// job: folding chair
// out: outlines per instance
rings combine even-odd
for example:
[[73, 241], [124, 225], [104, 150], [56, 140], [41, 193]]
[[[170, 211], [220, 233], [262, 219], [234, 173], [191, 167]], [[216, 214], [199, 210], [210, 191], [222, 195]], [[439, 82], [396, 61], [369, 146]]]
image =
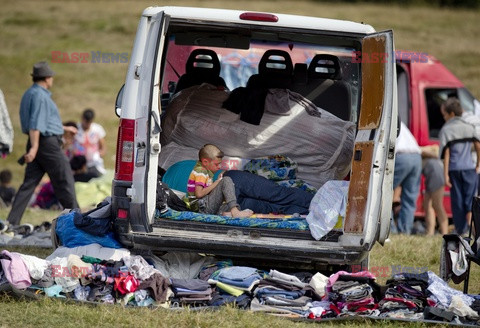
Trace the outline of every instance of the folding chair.
[[[457, 234], [448, 234], [443, 236], [443, 241], [440, 260], [440, 276], [443, 280], [448, 281], [451, 279], [456, 285], [464, 281], [464, 288], [463, 293], [468, 294], [468, 288], [470, 271], [472, 263], [480, 265], [480, 197], [474, 196], [472, 203], [472, 220], [468, 237], [463, 237]], [[455, 274], [452, 262], [452, 254], [458, 254], [458, 259], [463, 259], [463, 264], [466, 264], [466, 269], [463, 273], [456, 272]]]
[[473, 254], [466, 253], [468, 266], [467, 270], [467, 274], [464, 283], [464, 294], [468, 294], [468, 289], [470, 270], [472, 262], [480, 266], [480, 197], [474, 196], [472, 204], [472, 218], [470, 227], [469, 236], [465, 240], [470, 244], [472, 241], [471, 247]]

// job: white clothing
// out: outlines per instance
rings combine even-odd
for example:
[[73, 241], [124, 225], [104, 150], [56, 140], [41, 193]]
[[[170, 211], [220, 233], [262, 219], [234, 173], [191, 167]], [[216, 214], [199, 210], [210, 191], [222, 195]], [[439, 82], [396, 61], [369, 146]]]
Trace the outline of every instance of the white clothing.
[[401, 121], [401, 125], [400, 132], [396, 140], [395, 153], [416, 153], [421, 154], [421, 150], [415, 138], [410, 131], [406, 125], [402, 122]]
[[87, 168], [94, 167], [102, 174], [105, 174], [105, 170], [103, 160], [100, 155], [99, 148], [99, 144], [100, 140], [106, 136], [106, 132], [102, 126], [94, 122], [92, 122], [87, 132], [82, 128], [81, 124], [78, 124], [78, 131], [75, 137], [77, 143], [81, 145], [84, 149], [85, 156], [87, 161]]

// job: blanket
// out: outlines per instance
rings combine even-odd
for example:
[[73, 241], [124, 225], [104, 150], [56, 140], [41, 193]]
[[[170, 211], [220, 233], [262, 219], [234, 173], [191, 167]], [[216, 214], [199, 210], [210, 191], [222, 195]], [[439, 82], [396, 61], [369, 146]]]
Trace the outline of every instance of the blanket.
[[299, 164], [297, 177], [318, 188], [328, 180], [344, 178], [349, 171], [353, 150], [355, 134], [355, 123], [348, 121], [344, 121], [326, 111], [320, 109], [321, 115], [311, 115], [304, 106], [297, 102], [290, 102], [290, 112], [280, 114], [265, 111], [259, 126], [240, 121], [239, 115], [222, 108], [222, 104], [228, 97], [229, 93], [206, 84], [182, 90], [172, 101], [162, 121], [162, 150], [159, 157], [159, 165], [165, 169], [178, 161], [198, 158], [198, 150], [206, 143], [212, 143], [218, 146], [228, 158], [251, 159], [276, 154], [283, 154]]

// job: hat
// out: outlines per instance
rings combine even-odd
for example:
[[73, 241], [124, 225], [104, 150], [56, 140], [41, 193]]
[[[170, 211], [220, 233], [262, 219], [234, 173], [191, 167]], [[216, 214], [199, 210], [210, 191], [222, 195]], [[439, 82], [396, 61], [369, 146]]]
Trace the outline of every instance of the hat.
[[47, 77], [51, 77], [55, 75], [55, 73], [49, 66], [47, 62], [43, 61], [35, 64], [34, 63], [32, 77], [36, 77], [40, 78]]

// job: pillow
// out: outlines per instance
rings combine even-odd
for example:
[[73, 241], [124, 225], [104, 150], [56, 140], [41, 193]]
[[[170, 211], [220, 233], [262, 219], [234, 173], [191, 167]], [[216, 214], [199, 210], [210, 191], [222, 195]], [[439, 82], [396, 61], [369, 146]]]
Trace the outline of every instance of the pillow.
[[166, 183], [170, 188], [176, 190], [181, 191], [185, 193], [187, 192], [187, 184], [189, 176], [193, 169], [196, 163], [196, 160], [183, 160], [176, 163], [169, 167], [165, 173], [162, 178], [162, 182]]
[[[197, 161], [195, 160], [185, 160], [177, 162], [168, 168], [162, 178], [162, 182], [168, 185], [169, 188], [175, 190], [185, 193], [187, 192], [187, 187], [188, 179]], [[221, 171], [220, 170], [215, 173], [213, 180], [216, 180]]]

